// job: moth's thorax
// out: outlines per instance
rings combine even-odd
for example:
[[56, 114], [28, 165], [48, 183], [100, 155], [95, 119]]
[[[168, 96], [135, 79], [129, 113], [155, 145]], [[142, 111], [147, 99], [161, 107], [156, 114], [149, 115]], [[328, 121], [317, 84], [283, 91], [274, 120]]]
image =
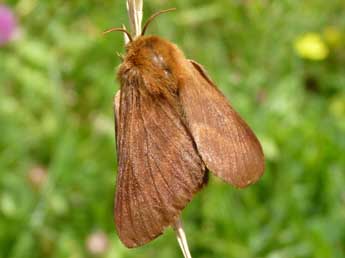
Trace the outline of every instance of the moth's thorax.
[[153, 93], [160, 93], [167, 88], [173, 91], [177, 91], [179, 76], [186, 65], [186, 60], [182, 52], [178, 48], [178, 47], [168, 41], [156, 36], [142, 36], [127, 45], [124, 61], [120, 67], [118, 75], [121, 84], [128, 82], [128, 80], [138, 80], [137, 76], [142, 80], [149, 91]]

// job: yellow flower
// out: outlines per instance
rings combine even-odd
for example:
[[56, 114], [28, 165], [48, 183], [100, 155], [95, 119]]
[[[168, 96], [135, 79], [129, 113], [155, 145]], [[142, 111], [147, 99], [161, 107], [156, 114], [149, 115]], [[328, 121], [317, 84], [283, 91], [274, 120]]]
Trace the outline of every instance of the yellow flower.
[[299, 56], [303, 58], [317, 61], [322, 60], [324, 60], [329, 54], [329, 50], [327, 46], [321, 38], [322, 37], [318, 34], [314, 33], [308, 33], [303, 35], [296, 40], [294, 45], [295, 49], [295, 50]]
[[329, 110], [332, 115], [341, 120], [344, 120], [345, 116], [345, 97], [343, 94], [342, 96], [338, 96], [332, 99], [330, 103]]
[[342, 35], [340, 31], [335, 27], [329, 26], [324, 29], [323, 33], [325, 40], [331, 47], [335, 47], [335, 48], [340, 46], [342, 42]]

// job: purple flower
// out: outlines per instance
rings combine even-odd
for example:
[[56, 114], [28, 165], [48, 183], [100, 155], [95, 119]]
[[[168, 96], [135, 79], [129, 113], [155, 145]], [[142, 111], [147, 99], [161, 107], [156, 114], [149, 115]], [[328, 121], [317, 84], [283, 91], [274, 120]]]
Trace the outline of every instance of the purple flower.
[[17, 24], [16, 19], [11, 9], [10, 9], [4, 5], [0, 5], [0, 46], [5, 44], [12, 40], [17, 30]]

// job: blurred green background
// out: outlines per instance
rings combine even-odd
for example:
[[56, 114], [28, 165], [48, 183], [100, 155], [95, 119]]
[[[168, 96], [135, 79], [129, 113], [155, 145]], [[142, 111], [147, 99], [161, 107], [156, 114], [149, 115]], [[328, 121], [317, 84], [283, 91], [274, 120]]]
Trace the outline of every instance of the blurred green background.
[[[160, 17], [150, 26], [149, 33], [162, 36], [178, 44], [187, 56], [203, 64], [221, 89], [258, 135], [264, 147], [267, 163], [266, 173], [259, 183], [245, 190], [237, 190], [212, 177], [209, 184], [182, 213], [193, 257], [204, 258], [232, 257], [237, 258], [345, 258], [345, 0], [279, 0], [189, 0], [145, 0], [145, 17], [158, 10], [177, 6], [177, 11]], [[127, 23], [125, 0], [108, 1], [13, 0], [2, 2], [12, 9], [18, 20], [18, 32], [15, 39], [0, 47], [0, 258], [66, 258], [96, 257], [115, 258], [146, 257], [182, 257], [173, 230], [167, 230], [165, 234], [145, 247], [129, 250], [123, 247], [115, 232], [113, 222], [113, 201], [116, 171], [112, 99], [119, 86], [115, 79], [115, 72], [119, 62], [116, 51], [123, 52], [123, 35], [116, 33], [102, 37], [101, 30]]]

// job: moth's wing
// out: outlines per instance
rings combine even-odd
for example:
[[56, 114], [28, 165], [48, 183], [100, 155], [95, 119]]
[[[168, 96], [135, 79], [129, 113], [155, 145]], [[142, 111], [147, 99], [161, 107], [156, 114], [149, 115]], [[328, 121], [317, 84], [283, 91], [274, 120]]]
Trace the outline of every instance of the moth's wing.
[[118, 172], [115, 202], [115, 223], [120, 239], [128, 248], [140, 246], [152, 240], [161, 234], [165, 228], [175, 223], [179, 216], [181, 211], [203, 185], [205, 174], [205, 168], [191, 138], [176, 111], [170, 106], [166, 100], [158, 96], [154, 97], [145, 93], [139, 85], [144, 82], [138, 78], [130, 81], [136, 85], [122, 84], [120, 105], [116, 117], [117, 121]]
[[181, 104], [184, 110], [186, 123], [193, 137], [199, 152], [205, 164], [213, 173], [234, 186], [242, 188], [257, 181], [264, 172], [264, 155], [260, 143], [250, 128], [239, 115], [231, 106], [226, 98], [217, 88], [200, 65], [191, 60], [188, 64], [190, 68], [190, 76], [182, 80], [179, 93]]

